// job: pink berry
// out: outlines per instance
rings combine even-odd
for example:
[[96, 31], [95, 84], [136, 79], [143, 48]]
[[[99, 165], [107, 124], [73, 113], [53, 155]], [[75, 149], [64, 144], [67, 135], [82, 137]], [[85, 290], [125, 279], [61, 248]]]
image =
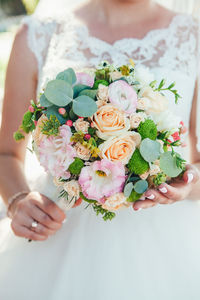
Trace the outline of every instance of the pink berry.
[[65, 108], [59, 108], [58, 111], [60, 115], [64, 115], [66, 112]]
[[72, 120], [67, 120], [65, 124], [69, 126], [70, 128], [71, 126], [72, 128], [73, 124]]
[[37, 121], [34, 121], [35, 126], [37, 126]]
[[85, 119], [82, 117], [78, 116], [79, 119]]
[[85, 134], [84, 138], [87, 140], [89, 140], [91, 137], [91, 135], [89, 134]]
[[34, 113], [34, 109], [32, 105], [30, 105], [28, 110], [32, 113]]

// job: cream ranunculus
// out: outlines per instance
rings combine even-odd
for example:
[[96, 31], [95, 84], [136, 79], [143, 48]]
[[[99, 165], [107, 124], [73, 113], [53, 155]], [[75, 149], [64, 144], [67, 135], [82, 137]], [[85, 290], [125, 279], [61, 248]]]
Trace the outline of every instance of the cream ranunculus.
[[100, 100], [108, 102], [108, 88], [109, 90], [108, 86], [102, 85], [104, 84], [99, 84], [98, 89], [97, 95], [97, 99]]
[[91, 154], [90, 150], [84, 146], [79, 142], [75, 144], [74, 149], [75, 147], [77, 157], [79, 158], [88, 161], [91, 155]]
[[107, 198], [105, 202], [102, 206], [103, 208], [108, 210], [110, 211], [114, 211], [119, 209], [123, 206], [126, 201], [126, 197], [125, 197], [124, 193], [117, 193]]
[[135, 132], [127, 132], [117, 137], [112, 137], [110, 138], [99, 146], [100, 152], [100, 156], [101, 158], [105, 158], [111, 161], [116, 162], [120, 161], [121, 162], [125, 165], [127, 164], [136, 148], [140, 144], [141, 140], [141, 135]]
[[88, 133], [88, 129], [90, 124], [88, 124], [90, 123], [86, 121], [85, 122], [83, 118], [80, 118], [76, 120], [73, 124], [74, 128], [75, 126], [76, 131], [80, 131], [84, 133], [84, 134]]
[[93, 116], [92, 119], [91, 117], [94, 127], [98, 129], [97, 132], [98, 137], [102, 139], [106, 140], [111, 136], [118, 136], [127, 131], [130, 129], [130, 122], [123, 111], [120, 110], [116, 107], [110, 104], [106, 104], [108, 105], [101, 106]]
[[145, 112], [148, 114], [154, 113], [152, 112], [159, 113], [165, 111], [168, 109], [169, 103], [168, 99], [159, 92], [157, 91], [155, 91], [149, 86], [141, 90], [140, 95], [141, 95], [141, 99], [146, 98], [149, 100], [150, 100], [150, 105], [149, 105], [145, 108]]
[[142, 112], [137, 112], [139, 113], [135, 113], [130, 116], [130, 127], [133, 129], [139, 128], [138, 127], [142, 121], [143, 123], [147, 117], [147, 115], [146, 114]]
[[73, 180], [66, 182], [63, 186], [64, 190], [68, 193], [69, 198], [75, 198], [75, 200], [78, 200], [80, 196], [80, 186], [78, 182], [79, 181]]

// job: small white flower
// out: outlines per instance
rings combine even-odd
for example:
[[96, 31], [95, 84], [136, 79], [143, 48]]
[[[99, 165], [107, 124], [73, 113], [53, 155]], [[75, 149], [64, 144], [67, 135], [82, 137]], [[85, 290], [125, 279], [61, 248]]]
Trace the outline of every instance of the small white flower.
[[145, 113], [141, 112], [137, 113], [135, 113], [130, 116], [130, 125], [132, 129], [134, 129], [138, 128], [138, 127], [142, 121], [143, 123], [147, 117], [147, 115]]
[[135, 81], [141, 82], [140, 83], [140, 87], [148, 86], [153, 80], [154, 82], [154, 75], [150, 72], [149, 68], [148, 68], [144, 66], [140, 66], [140, 67], [135, 68]]

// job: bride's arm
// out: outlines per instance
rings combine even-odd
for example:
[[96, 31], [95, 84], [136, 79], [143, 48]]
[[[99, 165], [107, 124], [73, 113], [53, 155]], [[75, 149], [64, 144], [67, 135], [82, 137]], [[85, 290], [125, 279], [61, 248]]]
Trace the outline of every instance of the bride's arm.
[[183, 176], [183, 180], [175, 182], [169, 185], [165, 183], [158, 187], [158, 190], [152, 189], [148, 190], [145, 194], [146, 199], [142, 201], [136, 201], [133, 206], [134, 210], [137, 210], [152, 207], [158, 204], [171, 204], [178, 201], [186, 199], [200, 200], [200, 154], [197, 150], [197, 138], [196, 133], [197, 113], [197, 109], [198, 87], [196, 83], [196, 85], [190, 119], [189, 137], [190, 143], [190, 149], [191, 157], [190, 159], [191, 165], [187, 165], [187, 169]]
[[[25, 26], [19, 30], [16, 36], [10, 58], [7, 71], [4, 100], [3, 106], [2, 121], [0, 132], [0, 192], [6, 204], [8, 204], [8, 199], [14, 195], [23, 191], [27, 191], [27, 196], [18, 197], [11, 207], [11, 212], [13, 213], [12, 224], [12, 228], [16, 235], [37, 240], [43, 240], [60, 228], [65, 215], [52, 201], [36, 192], [30, 192], [24, 173], [24, 162], [28, 136], [21, 143], [16, 143], [13, 138], [13, 133], [17, 130], [23, 115], [29, 104], [30, 99], [36, 99], [37, 73], [37, 63], [35, 57], [29, 49], [26, 42], [27, 36], [27, 29]], [[30, 228], [34, 219], [40, 223], [34, 233]]]

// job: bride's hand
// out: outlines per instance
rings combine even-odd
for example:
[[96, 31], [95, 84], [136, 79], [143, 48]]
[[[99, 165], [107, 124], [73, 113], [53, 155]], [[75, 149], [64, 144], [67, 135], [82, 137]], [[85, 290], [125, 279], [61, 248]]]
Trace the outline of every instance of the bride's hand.
[[141, 200], [137, 201], [133, 204], [133, 209], [137, 211], [140, 209], [144, 209], [147, 208], [152, 207], [158, 204], [171, 204], [178, 201], [186, 199], [191, 192], [194, 185], [200, 178], [198, 169], [197, 168], [191, 165], [187, 165], [187, 167], [186, 171], [183, 175], [182, 180], [176, 180], [172, 183], [169, 185], [165, 183], [160, 185], [157, 189], [149, 189], [145, 194], [145, 200]]
[[[53, 235], [61, 228], [62, 224], [66, 217], [64, 212], [52, 201], [46, 197], [37, 192], [30, 192], [27, 196], [20, 199], [15, 203], [11, 206], [12, 220], [11, 227], [15, 235], [29, 239], [37, 241], [43, 241], [47, 239], [49, 235]], [[35, 221], [38, 223], [36, 228], [32, 228], [31, 224]]]

